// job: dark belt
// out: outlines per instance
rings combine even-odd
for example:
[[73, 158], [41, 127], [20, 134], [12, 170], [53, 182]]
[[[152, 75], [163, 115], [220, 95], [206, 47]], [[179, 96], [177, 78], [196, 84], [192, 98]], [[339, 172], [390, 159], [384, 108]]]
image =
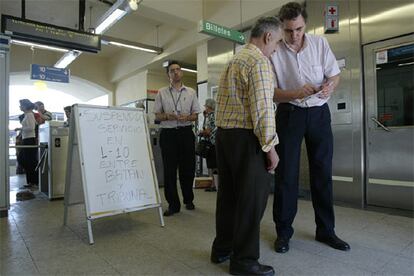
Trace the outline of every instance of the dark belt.
[[192, 126], [176, 126], [178, 127], [168, 128], [163, 128], [163, 130], [179, 130], [192, 129]]
[[290, 103], [280, 103], [277, 105], [277, 109], [281, 111], [287, 111], [300, 110], [321, 108], [328, 104], [326, 103], [321, 106], [303, 107], [297, 106]]

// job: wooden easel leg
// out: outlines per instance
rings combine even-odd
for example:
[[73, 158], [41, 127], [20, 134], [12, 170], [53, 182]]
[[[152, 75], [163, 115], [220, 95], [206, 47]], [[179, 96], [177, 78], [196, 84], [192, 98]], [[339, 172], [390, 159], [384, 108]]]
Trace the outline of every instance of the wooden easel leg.
[[165, 225], [163, 217], [162, 209], [161, 205], [160, 207], [158, 207], [159, 212], [160, 222], [161, 226], [164, 227]]
[[92, 227], [91, 220], [87, 219], [88, 233], [89, 239], [89, 243], [90, 245], [94, 244], [93, 236]]

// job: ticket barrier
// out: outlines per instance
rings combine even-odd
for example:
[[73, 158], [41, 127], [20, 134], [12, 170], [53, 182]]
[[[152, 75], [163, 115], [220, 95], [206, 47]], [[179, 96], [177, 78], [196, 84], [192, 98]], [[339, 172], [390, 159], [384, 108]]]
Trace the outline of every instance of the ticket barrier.
[[41, 146], [40, 155], [40, 175], [39, 188], [41, 192], [48, 196], [49, 200], [60, 198], [64, 198], [67, 155], [69, 132], [69, 127], [65, 126], [63, 122], [59, 121], [49, 121], [39, 127], [39, 141]]

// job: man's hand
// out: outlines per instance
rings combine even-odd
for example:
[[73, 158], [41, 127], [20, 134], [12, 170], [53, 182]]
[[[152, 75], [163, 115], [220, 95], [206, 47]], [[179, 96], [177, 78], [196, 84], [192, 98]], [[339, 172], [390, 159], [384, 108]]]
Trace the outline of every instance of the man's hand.
[[333, 82], [327, 81], [329, 82], [325, 82], [321, 87], [322, 92], [321, 93], [321, 94], [317, 96], [321, 99], [326, 99], [330, 97], [334, 90], [334, 87]]
[[189, 114], [182, 114], [177, 116], [177, 120], [181, 122], [185, 122], [188, 121]]
[[178, 116], [176, 114], [172, 113], [165, 113], [166, 115], [166, 119], [167, 121], [174, 120], [178, 120]]
[[269, 173], [270, 173], [274, 172], [275, 168], [276, 168], [279, 162], [279, 158], [276, 152], [274, 147], [272, 147], [270, 151], [266, 153], [267, 164], [266, 168]]
[[314, 86], [310, 84], [305, 84], [304, 86], [299, 89], [298, 90], [298, 95], [297, 99], [301, 99], [309, 96], [317, 92], [317, 88]]

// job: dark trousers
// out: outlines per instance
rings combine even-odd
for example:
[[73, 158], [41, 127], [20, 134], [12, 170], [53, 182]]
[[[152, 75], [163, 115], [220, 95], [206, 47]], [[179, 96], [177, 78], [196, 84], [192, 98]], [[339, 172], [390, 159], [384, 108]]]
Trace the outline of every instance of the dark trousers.
[[177, 167], [179, 172], [179, 179], [183, 197], [184, 204], [192, 203], [194, 198], [193, 189], [192, 189], [195, 172], [195, 137], [193, 132], [191, 126], [174, 129], [162, 129], [160, 136], [160, 144], [162, 153], [164, 172], [164, 191], [166, 200], [169, 204], [169, 208], [174, 211], [179, 211], [181, 205], [177, 190]]
[[266, 170], [266, 163], [265, 154], [262, 150], [257, 138], [254, 134], [252, 130], [242, 129], [223, 129], [219, 128], [217, 132], [216, 143], [219, 183], [217, 198], [216, 215], [216, 237], [214, 241], [212, 250], [218, 254], [228, 254], [233, 251], [231, 262], [252, 263], [257, 262], [259, 255], [259, 242], [260, 222], [263, 216], [270, 190], [271, 175]]
[[[38, 177], [38, 173], [35, 169], [37, 165], [38, 159], [38, 149], [36, 148], [22, 148], [19, 152], [18, 157], [18, 161], [20, 165], [24, 168], [26, 174], [26, 178], [27, 184], [32, 184], [37, 185], [39, 180]], [[22, 145], [37, 145], [36, 142], [36, 138], [28, 138], [22, 140]]]
[[273, 215], [278, 237], [292, 238], [293, 230], [292, 224], [297, 212], [297, 204], [301, 146], [303, 138], [305, 138], [309, 163], [310, 175], [310, 185], [312, 201], [315, 215], [316, 231], [317, 235], [330, 235], [334, 233], [334, 217], [332, 187], [332, 171], [333, 137], [331, 127], [331, 120], [329, 108], [327, 104], [319, 107], [303, 108], [297, 107], [288, 103], [278, 104], [276, 119], [277, 131], [279, 139], [279, 144], [275, 147], [280, 159], [280, 161], [275, 173], [275, 190], [273, 210]]

